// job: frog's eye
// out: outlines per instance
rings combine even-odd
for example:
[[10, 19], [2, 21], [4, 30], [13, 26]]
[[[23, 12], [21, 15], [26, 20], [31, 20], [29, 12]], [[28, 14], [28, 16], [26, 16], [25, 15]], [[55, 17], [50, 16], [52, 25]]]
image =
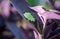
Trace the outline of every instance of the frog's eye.
[[30, 12], [25, 12], [24, 14], [25, 18], [27, 18], [29, 20], [33, 22], [35, 22], [35, 18], [32, 16]]

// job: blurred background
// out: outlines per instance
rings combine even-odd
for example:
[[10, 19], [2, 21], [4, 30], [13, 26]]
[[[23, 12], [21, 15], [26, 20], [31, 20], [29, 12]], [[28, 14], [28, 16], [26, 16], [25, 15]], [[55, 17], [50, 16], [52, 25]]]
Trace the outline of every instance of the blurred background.
[[[52, 37], [53, 35], [52, 36], [50, 35], [50, 37], [49, 36], [48, 34], [46, 35], [47, 37], [43, 38], [47, 32], [46, 32], [47, 30], [45, 30], [45, 33], [44, 33], [44, 30], [40, 30], [39, 23], [36, 19], [35, 22], [29, 22], [20, 15], [18, 14], [19, 13], [16, 8], [13, 6], [13, 4], [10, 3], [10, 0], [0, 0], [0, 39], [16, 39], [15, 35], [11, 32], [11, 30], [10, 31], [6, 24], [7, 23], [10, 22], [10, 23], [12, 22], [12, 23], [15, 23], [17, 25], [18, 28], [21, 28], [22, 31], [21, 31], [22, 33], [25, 34], [25, 36], [23, 36], [25, 39], [27, 38], [27, 39], [38, 39], [38, 38], [40, 39], [37, 34], [36, 35], [38, 38], [34, 38], [33, 31], [34, 29], [32, 29], [29, 26], [32, 26], [33, 23], [34, 27], [32, 27], [33, 28], [35, 27], [37, 31], [36, 32], [38, 31], [38, 33], [42, 36], [41, 39], [53, 39], [54, 38], [54, 39], [60, 39], [58, 35], [56, 37], [58, 37], [58, 38]], [[35, 7], [35, 6], [43, 6], [43, 8], [45, 11], [51, 11], [58, 14], [58, 15], [60, 15], [60, 0], [25, 0], [26, 2], [28, 2], [29, 5], [30, 5], [30, 7]], [[46, 25], [50, 25], [51, 26], [50, 24], [52, 23], [53, 25], [52, 26], [59, 26], [58, 28], [60, 29], [60, 25], [59, 25], [60, 24], [60, 21], [56, 21], [56, 20], [48, 20], [48, 21]], [[50, 31], [48, 30], [49, 34], [51, 34], [52, 31]], [[50, 27], [48, 27], [46, 29], [50, 28]], [[55, 27], [53, 27], [55, 29]], [[29, 23], [32, 23], [32, 24]], [[56, 23], [56, 22], [58, 22]], [[60, 33], [60, 31], [59, 32]], [[56, 33], [54, 32], [54, 33]], [[27, 37], [25, 38], [25, 37]], [[54, 23], [55, 22], [55, 23]], [[51, 38], [50, 38], [51, 37]]]

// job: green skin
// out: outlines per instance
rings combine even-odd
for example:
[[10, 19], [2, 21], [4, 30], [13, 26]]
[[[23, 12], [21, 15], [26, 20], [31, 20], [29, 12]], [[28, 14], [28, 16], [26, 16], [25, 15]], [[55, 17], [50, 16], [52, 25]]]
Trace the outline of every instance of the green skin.
[[25, 12], [24, 17], [25, 15], [25, 19], [26, 18], [30, 21], [35, 22], [35, 18], [32, 16], [30, 12]]

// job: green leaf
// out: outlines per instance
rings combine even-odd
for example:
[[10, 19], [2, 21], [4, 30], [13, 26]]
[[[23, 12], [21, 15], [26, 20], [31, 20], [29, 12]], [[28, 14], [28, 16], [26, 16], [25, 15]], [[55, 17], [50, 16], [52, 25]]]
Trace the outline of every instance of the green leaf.
[[51, 9], [51, 6], [50, 6], [46, 4], [45, 7], [46, 11], [47, 10]]
[[32, 6], [44, 5], [43, 6], [45, 5], [45, 0], [28, 0], [28, 3]]
[[25, 12], [24, 16], [26, 16], [24, 17], [33, 22], [35, 22], [35, 18], [32, 16], [30, 12]]

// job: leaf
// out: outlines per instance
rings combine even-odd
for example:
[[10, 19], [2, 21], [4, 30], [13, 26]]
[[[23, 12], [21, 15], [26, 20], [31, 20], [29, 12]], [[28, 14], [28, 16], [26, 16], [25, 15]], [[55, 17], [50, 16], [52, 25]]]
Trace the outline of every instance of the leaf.
[[35, 20], [35, 18], [30, 14], [32, 13], [27, 12], [26, 11], [24, 15], [26, 19], [27, 18], [29, 20], [34, 22]]
[[60, 15], [57, 14], [51, 11], [47, 11], [43, 12], [44, 11], [42, 7], [42, 10], [41, 7], [37, 6], [38, 7], [31, 8], [36, 11], [40, 14], [42, 14], [42, 16], [48, 19], [60, 19]]
[[46, 4], [45, 7], [46, 10], [48, 10], [52, 8], [50, 6]]
[[32, 6], [43, 5], [45, 5], [45, 0], [28, 0], [28, 3]]
[[41, 20], [37, 14], [37, 12], [30, 8], [28, 4], [25, 0], [10, 0], [11, 2], [15, 7], [21, 16], [24, 18], [24, 13], [27, 12], [31, 12], [31, 13], [38, 22], [39, 20], [39, 24], [41, 31], [43, 28], [43, 24]]

